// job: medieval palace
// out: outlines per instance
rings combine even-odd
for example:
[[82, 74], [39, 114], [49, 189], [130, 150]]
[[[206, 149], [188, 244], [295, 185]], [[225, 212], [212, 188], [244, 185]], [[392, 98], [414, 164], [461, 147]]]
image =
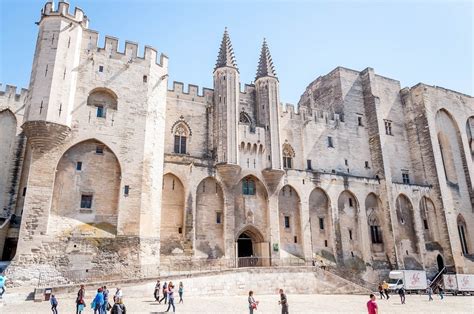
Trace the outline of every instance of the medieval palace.
[[474, 273], [474, 98], [445, 88], [423, 84], [402, 88], [399, 81], [378, 75], [370, 68], [360, 71], [339, 67], [313, 81], [303, 90], [297, 106], [280, 102], [279, 83], [267, 43], [263, 40], [254, 83], [242, 85], [229, 34], [224, 32], [215, 67], [208, 72], [213, 75], [213, 89], [168, 82], [168, 57], [147, 46], [139, 54], [137, 43], [125, 42], [124, 51], [118, 51], [118, 39], [106, 35], [104, 45], [99, 44], [99, 33], [88, 28], [88, 19], [80, 8], [71, 11], [67, 2], [59, 2], [57, 8], [49, 1], [42, 10], [29, 88], [18, 91], [8, 84], [0, 96], [0, 253], [4, 261], [11, 261], [8, 277], [19, 281], [34, 277], [39, 270], [66, 277], [70, 270], [92, 273], [107, 269], [135, 275], [152, 264], [156, 269], [179, 261], [217, 263], [231, 267], [245, 266], [248, 258], [251, 266], [271, 266], [293, 261], [322, 261], [371, 281], [392, 269], [425, 269], [431, 276], [447, 266], [459, 273]]

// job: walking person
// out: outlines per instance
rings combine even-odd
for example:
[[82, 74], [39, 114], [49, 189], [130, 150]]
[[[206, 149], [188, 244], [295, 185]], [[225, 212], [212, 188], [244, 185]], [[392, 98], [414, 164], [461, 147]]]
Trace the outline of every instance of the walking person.
[[55, 295], [52, 294], [50, 298], [51, 309], [53, 314], [58, 314], [57, 308], [58, 304], [58, 302], [55, 296]]
[[281, 313], [284, 314], [289, 314], [288, 303], [286, 294], [285, 294], [283, 289], [279, 289], [280, 298], [279, 305], [281, 305], [282, 308]]
[[77, 293], [76, 304], [76, 314], [82, 314], [83, 309], [84, 311], [85, 303], [84, 299], [85, 295], [85, 290], [84, 285], [81, 285], [80, 288]]
[[6, 278], [3, 273], [3, 270], [0, 270], [0, 299], [4, 298], [3, 297], [4, 292], [5, 294], [5, 286]]
[[181, 283], [180, 281], [178, 290], [179, 296], [180, 298], [179, 303], [183, 303], [183, 297], [184, 287], [182, 281]]
[[104, 300], [102, 312], [104, 313], [108, 313], [106, 312], [111, 309], [111, 306], [108, 301], [109, 291], [106, 286], [103, 286], [103, 294]]
[[379, 283], [378, 288], [378, 290], [380, 295], [380, 299], [385, 299], [384, 291], [382, 285], [382, 283]]
[[160, 305], [162, 300], [166, 301], [164, 303], [165, 305], [167, 302], [168, 286], [166, 282], [164, 282], [162, 290], [163, 292], [163, 297], [158, 301]]
[[97, 293], [92, 302], [91, 307], [94, 310], [94, 314], [105, 314], [103, 311], [104, 298], [103, 294], [103, 290], [104, 289], [100, 288], [97, 291]]
[[431, 287], [430, 288], [429, 284], [426, 290], [427, 293], [429, 297], [429, 301], [433, 301], [432, 295], [433, 291]]
[[126, 308], [121, 298], [115, 299], [114, 306], [112, 307], [111, 314], [126, 314]]
[[249, 302], [249, 314], [253, 314], [255, 309], [257, 309], [257, 304], [258, 306], [259, 301], [256, 301], [253, 296], [253, 291], [249, 291], [248, 304]]
[[389, 297], [390, 299], [389, 295], [389, 291], [388, 293], [389, 286], [387, 282], [385, 281], [383, 281], [382, 287], [388, 301]]
[[401, 304], [405, 304], [405, 289], [403, 285], [398, 291], [399, 297], [400, 295]]
[[154, 293], [154, 297], [157, 302], [159, 302], [160, 298], [159, 296], [160, 294], [161, 284], [159, 279], [158, 278], [156, 285], [155, 283]]
[[441, 301], [442, 300], [444, 299], [444, 290], [441, 285], [438, 285], [438, 293], [440, 297]]
[[123, 296], [122, 291], [120, 287], [117, 287], [116, 290], [116, 291], [113, 299], [115, 304], [117, 302], [121, 300]]
[[171, 306], [173, 307], [173, 312], [175, 312], [174, 297], [174, 286], [172, 282], [171, 281], [168, 285], [168, 307], [166, 311], [164, 312], [168, 312], [169, 311]]
[[367, 301], [367, 306], [368, 314], [378, 314], [378, 306], [376, 302], [376, 298], [374, 294], [370, 294], [369, 298], [370, 298], [368, 302]]

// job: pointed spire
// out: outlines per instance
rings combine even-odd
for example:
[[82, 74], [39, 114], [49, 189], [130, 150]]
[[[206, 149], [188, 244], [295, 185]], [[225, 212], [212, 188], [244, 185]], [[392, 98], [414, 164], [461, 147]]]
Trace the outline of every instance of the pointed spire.
[[228, 32], [226, 27], [223, 35], [218, 56], [216, 63], [215, 70], [218, 68], [227, 66], [237, 68], [237, 64], [235, 58], [232, 46]]
[[276, 74], [273, 63], [267, 43], [265, 38], [264, 38], [261, 51], [259, 62], [256, 75], [256, 80], [259, 78], [267, 76], [276, 78]]

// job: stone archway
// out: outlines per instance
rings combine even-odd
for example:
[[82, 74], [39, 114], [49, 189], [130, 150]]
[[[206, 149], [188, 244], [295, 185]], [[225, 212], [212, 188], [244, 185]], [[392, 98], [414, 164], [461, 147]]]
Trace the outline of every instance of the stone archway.
[[121, 180], [121, 169], [118, 159], [112, 150], [103, 143], [95, 139], [90, 139], [76, 144], [69, 148], [60, 159], [56, 168], [51, 209], [51, 215], [49, 221], [48, 233], [52, 235], [59, 235], [70, 234], [77, 237], [112, 237], [116, 235], [117, 230], [119, 199]]
[[269, 257], [269, 246], [268, 242], [265, 242], [263, 236], [259, 230], [252, 226], [248, 226], [241, 230], [238, 234], [236, 241], [236, 254], [238, 265], [238, 267], [245, 267], [266, 266], [270, 264]]
[[301, 213], [300, 198], [296, 190], [291, 185], [284, 185], [279, 193], [278, 202], [280, 239], [281, 253], [282, 257], [303, 257], [304, 255], [302, 242]]
[[173, 253], [183, 253], [184, 251], [183, 243], [184, 237], [184, 217], [185, 195], [184, 187], [180, 179], [171, 173], [168, 173], [163, 176], [161, 216], [160, 237], [160, 252], [164, 255], [169, 255]]

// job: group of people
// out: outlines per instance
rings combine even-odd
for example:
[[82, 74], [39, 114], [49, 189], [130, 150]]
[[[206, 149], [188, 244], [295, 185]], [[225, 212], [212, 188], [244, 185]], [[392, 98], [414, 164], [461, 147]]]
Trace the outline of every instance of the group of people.
[[[172, 308], [175, 313], [175, 307], [174, 298], [175, 287], [172, 281], [168, 282], [164, 282], [161, 287], [161, 281], [158, 279], [155, 285], [154, 294], [154, 298], [160, 305], [163, 300], [166, 305], [168, 302], [168, 307], [166, 311], [167, 312]], [[180, 282], [178, 287], [179, 303], [183, 303], [183, 298], [184, 286], [182, 282]], [[163, 295], [160, 300], [160, 292], [161, 290]]]
[[[380, 299], [386, 299], [388, 300], [390, 298], [389, 293], [389, 287], [385, 280], [383, 282], [378, 285], [379, 295], [380, 293]], [[403, 286], [397, 290], [400, 297], [401, 304], [405, 304], [406, 298], [406, 290], [404, 286]], [[428, 282], [426, 290], [426, 292], [429, 298], [428, 301], [433, 301], [432, 295], [433, 293], [433, 289], [430, 284], [430, 282]], [[438, 284], [436, 288], [438, 294], [441, 300], [445, 299], [444, 298], [444, 290], [442, 286]]]
[[[279, 305], [281, 305], [281, 313], [284, 314], [289, 314], [288, 302], [286, 294], [285, 294], [283, 289], [279, 289], [280, 300], [278, 302]], [[259, 301], [256, 301], [253, 295], [253, 291], [249, 291], [248, 301], [249, 305], [249, 314], [253, 314], [259, 304]]]

